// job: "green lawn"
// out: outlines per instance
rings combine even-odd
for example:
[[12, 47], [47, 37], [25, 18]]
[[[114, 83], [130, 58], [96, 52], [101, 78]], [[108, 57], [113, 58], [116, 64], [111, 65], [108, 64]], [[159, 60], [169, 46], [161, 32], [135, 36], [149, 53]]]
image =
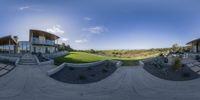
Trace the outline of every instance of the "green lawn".
[[67, 55], [62, 57], [55, 58], [55, 64], [58, 65], [62, 64], [63, 62], [74, 63], [87, 63], [99, 61], [111, 59], [114, 60], [118, 60], [122, 61], [124, 66], [126, 66], [137, 65], [138, 63], [139, 58], [121, 58], [113, 57], [103, 56], [95, 54], [88, 53], [84, 52], [71, 52]]

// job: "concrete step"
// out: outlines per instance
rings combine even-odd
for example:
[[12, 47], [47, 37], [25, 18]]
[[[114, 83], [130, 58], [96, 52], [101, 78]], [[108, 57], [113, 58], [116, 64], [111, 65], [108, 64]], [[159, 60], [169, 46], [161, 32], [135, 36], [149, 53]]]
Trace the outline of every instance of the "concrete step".
[[22, 60], [19, 62], [23, 62], [27, 63], [25, 62], [29, 63], [34, 62], [35, 64], [36, 61], [35, 60], [31, 61], [26, 61]]
[[19, 62], [19, 64], [24, 65], [36, 65], [37, 63], [37, 62], [34, 56], [30, 54], [25, 54], [27, 55], [22, 56]]
[[36, 65], [38, 63], [18, 63], [21, 65]]

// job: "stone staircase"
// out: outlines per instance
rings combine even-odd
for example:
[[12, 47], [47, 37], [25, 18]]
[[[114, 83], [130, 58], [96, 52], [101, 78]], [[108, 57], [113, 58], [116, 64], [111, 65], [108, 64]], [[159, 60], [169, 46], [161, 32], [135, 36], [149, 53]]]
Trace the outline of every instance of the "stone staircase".
[[37, 65], [38, 64], [36, 59], [35, 56], [34, 56], [30, 54], [26, 54], [22, 56], [19, 62], [20, 65]]

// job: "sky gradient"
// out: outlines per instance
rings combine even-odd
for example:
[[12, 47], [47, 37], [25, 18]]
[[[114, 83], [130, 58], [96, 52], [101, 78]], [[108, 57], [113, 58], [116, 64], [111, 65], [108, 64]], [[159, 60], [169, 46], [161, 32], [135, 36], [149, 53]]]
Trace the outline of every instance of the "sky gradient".
[[2, 36], [10, 34], [19, 36], [20, 40], [28, 40], [29, 29], [38, 29], [50, 32], [56, 34], [61, 37], [60, 42], [64, 42], [71, 45], [72, 48], [79, 49], [145, 49], [154, 48], [171, 47], [172, 44], [177, 43], [180, 45], [184, 45], [191, 40], [198, 38], [200, 38], [200, 1], [196, 0], [167, 0], [163, 1], [159, 0], [0, 0], [0, 36]]

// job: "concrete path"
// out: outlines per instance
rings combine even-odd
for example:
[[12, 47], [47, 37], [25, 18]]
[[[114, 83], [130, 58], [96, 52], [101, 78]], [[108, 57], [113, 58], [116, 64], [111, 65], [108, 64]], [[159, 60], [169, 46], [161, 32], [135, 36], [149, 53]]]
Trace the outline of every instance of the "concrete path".
[[200, 100], [200, 79], [193, 80], [189, 81], [179, 82], [162, 80], [153, 76], [147, 72], [140, 66], [136, 67], [123, 67], [119, 68], [110, 76], [103, 80], [96, 83], [86, 84], [70, 84], [59, 82], [51, 78], [46, 75], [45, 70], [49, 69], [51, 65], [47, 66], [43, 66], [33, 65], [30, 66], [26, 65], [18, 65], [14, 70], [0, 78], [0, 100]]

